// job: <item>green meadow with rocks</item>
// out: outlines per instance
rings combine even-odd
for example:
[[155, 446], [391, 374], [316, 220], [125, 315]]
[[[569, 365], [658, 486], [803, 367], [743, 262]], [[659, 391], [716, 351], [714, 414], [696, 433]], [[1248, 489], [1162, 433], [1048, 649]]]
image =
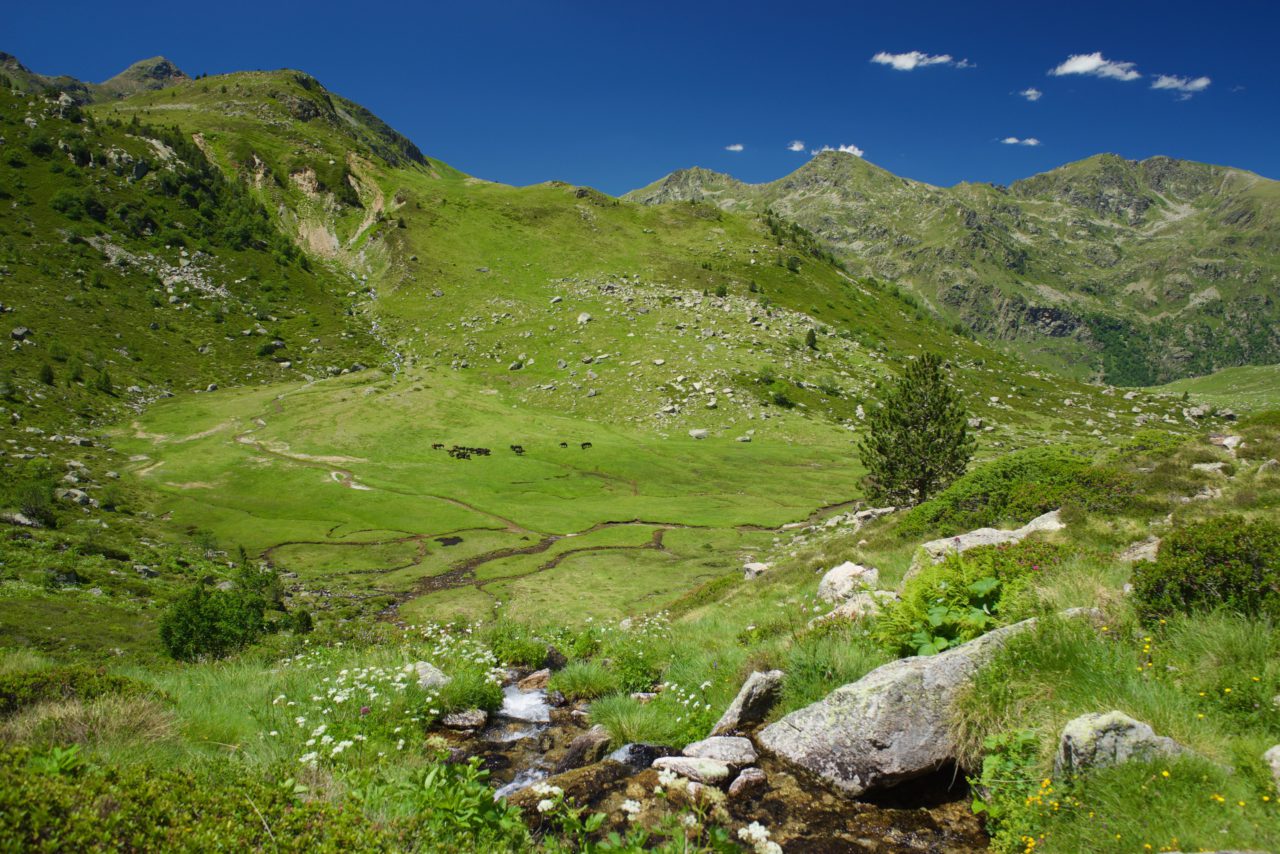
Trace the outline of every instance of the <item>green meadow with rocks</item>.
[[[426, 154], [375, 115], [298, 70], [188, 77], [166, 61], [150, 60], [101, 85], [39, 76], [6, 54], [0, 84], [0, 737], [0, 850], [759, 851], [1280, 851], [1280, 380], [1274, 324], [1276, 183], [1251, 173], [1184, 161], [1090, 158], [999, 190], [982, 184], [943, 189], [900, 179], [848, 153], [827, 150], [785, 181], [753, 186], [703, 169], [683, 171], [621, 198], [557, 181], [517, 188], [474, 178]], [[922, 365], [937, 365], [963, 452], [954, 471], [889, 502], [866, 450], [872, 431], [932, 429], [895, 390]], [[1105, 275], [1074, 293], [1078, 270], [1111, 252]], [[1154, 293], [1176, 287], [1175, 312], [1149, 323]], [[1057, 292], [1053, 311], [1035, 307], [1037, 273]], [[1184, 247], [1201, 253], [1184, 275]]]

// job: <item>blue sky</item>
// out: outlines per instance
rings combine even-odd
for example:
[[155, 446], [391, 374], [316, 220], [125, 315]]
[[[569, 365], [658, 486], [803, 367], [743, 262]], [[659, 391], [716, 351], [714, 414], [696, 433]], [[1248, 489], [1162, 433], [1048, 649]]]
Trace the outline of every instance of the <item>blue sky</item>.
[[793, 3], [735, 2], [597, 2], [331, 3], [103, 3], [60, 2], [55, 16], [28, 2], [6, 10], [0, 45], [34, 70], [101, 81], [139, 58], [163, 53], [190, 74], [282, 67], [305, 69], [331, 89], [364, 104], [414, 140], [424, 151], [472, 174], [519, 185], [556, 178], [621, 194], [678, 168], [701, 164], [754, 182], [775, 179], [797, 168], [820, 146], [853, 146], [868, 160], [907, 177], [947, 186], [963, 180], [1006, 182], [1106, 150], [1136, 159], [1161, 154], [1236, 166], [1280, 179], [1280, 82], [1275, 55], [1280, 3], [1272, 2], [965, 2]]

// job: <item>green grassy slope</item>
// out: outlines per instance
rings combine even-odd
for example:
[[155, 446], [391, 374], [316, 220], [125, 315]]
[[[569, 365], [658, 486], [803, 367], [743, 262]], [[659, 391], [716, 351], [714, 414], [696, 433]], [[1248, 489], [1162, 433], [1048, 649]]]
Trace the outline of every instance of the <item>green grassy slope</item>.
[[1239, 364], [1273, 362], [1280, 350], [1274, 297], [1280, 248], [1275, 239], [1280, 184], [1240, 170], [1157, 157], [1139, 163], [1104, 154], [1002, 188], [978, 183], [940, 188], [900, 178], [851, 155], [828, 151], [783, 179], [753, 186], [701, 169], [680, 171], [626, 196], [650, 204], [700, 198], [730, 210], [774, 210], [823, 237], [852, 270], [907, 284], [936, 311], [1043, 364], [1081, 376], [1096, 376], [1127, 384], [1147, 383]]

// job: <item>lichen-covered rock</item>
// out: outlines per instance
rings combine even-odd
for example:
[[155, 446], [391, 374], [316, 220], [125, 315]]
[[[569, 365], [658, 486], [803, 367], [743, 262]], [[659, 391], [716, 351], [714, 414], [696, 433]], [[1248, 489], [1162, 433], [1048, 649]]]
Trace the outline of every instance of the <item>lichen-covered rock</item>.
[[1009, 530], [982, 528], [952, 537], [938, 539], [923, 544], [922, 553], [918, 553], [905, 578], [910, 579], [927, 565], [926, 561], [936, 564], [941, 562], [950, 552], [961, 553], [975, 547], [1020, 542], [1031, 534], [1038, 532], [1050, 532], [1063, 529], [1065, 525], [1060, 518], [1060, 510], [1054, 510], [1037, 517], [1020, 528]]
[[779, 697], [785, 673], [779, 670], [753, 672], [744, 683], [739, 692], [711, 731], [711, 736], [725, 735], [735, 731], [746, 725], [762, 722]]
[[1092, 713], [1075, 718], [1065, 726], [1061, 735], [1058, 754], [1055, 764], [1055, 775], [1069, 776], [1092, 769], [1113, 766], [1132, 760], [1149, 760], [1164, 756], [1175, 756], [1189, 751], [1169, 737], [1156, 735], [1150, 726], [1118, 711], [1114, 710], [1104, 714]]
[[713, 759], [734, 767], [744, 767], [757, 762], [757, 753], [750, 740], [744, 737], [722, 736], [713, 736], [706, 739], [694, 742], [686, 746], [683, 751], [684, 755], [690, 757]]
[[883, 665], [857, 681], [838, 688], [822, 700], [794, 712], [760, 731], [755, 738], [761, 749], [824, 780], [851, 797], [887, 787], [939, 770], [955, 759], [957, 746], [949, 724], [952, 702], [974, 672], [989, 660], [1011, 636], [1030, 629], [1036, 620], [1027, 620], [992, 632], [935, 656], [906, 658]]
[[845, 562], [828, 571], [819, 583], [818, 598], [833, 604], [846, 601], [863, 588], [873, 588], [878, 584], [879, 574], [877, 569], [863, 566], [849, 562]]
[[487, 723], [488, 717], [487, 713], [483, 710], [476, 708], [447, 714], [440, 720], [444, 726], [453, 729], [471, 730], [481, 728]]
[[749, 767], [742, 770], [730, 785], [728, 793], [731, 798], [737, 799], [750, 798], [765, 789], [767, 785], [767, 777], [764, 771], [755, 767]]
[[660, 757], [651, 764], [654, 769], [670, 771], [689, 780], [710, 785], [717, 785], [727, 780], [730, 772], [728, 764], [714, 759], [682, 756]]

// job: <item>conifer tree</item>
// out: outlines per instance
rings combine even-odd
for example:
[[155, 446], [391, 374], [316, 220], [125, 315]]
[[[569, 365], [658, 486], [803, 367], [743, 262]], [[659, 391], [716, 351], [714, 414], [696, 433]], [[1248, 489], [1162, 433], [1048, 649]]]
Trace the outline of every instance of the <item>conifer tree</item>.
[[967, 432], [968, 418], [960, 394], [950, 383], [937, 356], [926, 355], [909, 363], [903, 375], [885, 387], [879, 406], [867, 414], [867, 436], [859, 444], [859, 454], [867, 472], [863, 484], [869, 499], [901, 506], [923, 502], [963, 474], [972, 455], [973, 439]]

